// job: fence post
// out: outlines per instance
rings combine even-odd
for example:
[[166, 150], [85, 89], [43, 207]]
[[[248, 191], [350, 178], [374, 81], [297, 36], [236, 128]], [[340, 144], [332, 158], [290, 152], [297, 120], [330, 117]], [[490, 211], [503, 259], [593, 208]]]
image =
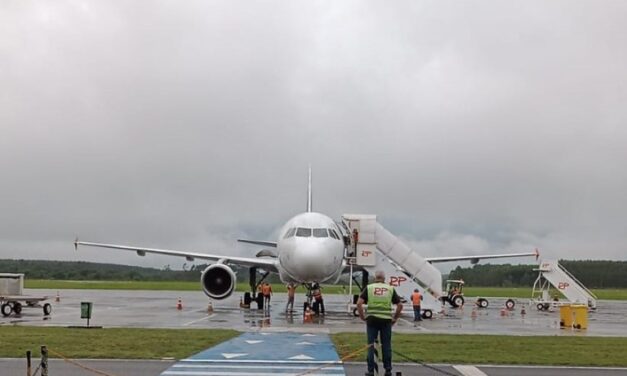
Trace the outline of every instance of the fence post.
[[31, 376], [31, 352], [29, 349], [26, 353], [27, 367], [27, 376]]
[[44, 344], [42, 347], [41, 345], [41, 365], [40, 363], [41, 371], [41, 376], [48, 376], [48, 352], [47, 348]]

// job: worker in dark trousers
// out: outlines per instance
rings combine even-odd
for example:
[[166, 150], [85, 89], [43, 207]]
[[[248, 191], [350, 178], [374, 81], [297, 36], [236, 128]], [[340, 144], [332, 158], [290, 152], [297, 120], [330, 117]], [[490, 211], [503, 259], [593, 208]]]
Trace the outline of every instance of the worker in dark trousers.
[[317, 284], [316, 283], [314, 290], [312, 291], [313, 299], [313, 309], [316, 315], [325, 314], [324, 302], [323, 297], [321, 291], [321, 287]]
[[270, 309], [270, 303], [271, 297], [273, 293], [271, 285], [269, 283], [265, 282], [262, 288], [262, 292], [264, 301], [264, 310], [269, 311]]
[[[375, 282], [368, 285], [362, 292], [357, 303], [357, 308], [360, 318], [367, 322], [367, 342], [369, 346], [367, 358], [367, 376], [374, 376], [375, 365], [374, 348], [375, 341], [379, 336], [382, 349], [383, 364], [385, 371], [385, 376], [392, 376], [392, 354], [391, 345], [392, 327], [397, 321], [400, 316], [403, 307], [399, 297], [393, 287], [385, 283], [385, 275], [383, 271], [375, 271]], [[395, 304], [397, 308], [392, 316], [392, 305]], [[367, 316], [364, 310], [363, 304], [368, 304], [367, 312]]]
[[423, 297], [419, 290], [420, 289], [415, 289], [411, 296], [411, 298], [414, 314], [414, 321], [422, 321], [421, 314], [421, 302], [423, 299]]

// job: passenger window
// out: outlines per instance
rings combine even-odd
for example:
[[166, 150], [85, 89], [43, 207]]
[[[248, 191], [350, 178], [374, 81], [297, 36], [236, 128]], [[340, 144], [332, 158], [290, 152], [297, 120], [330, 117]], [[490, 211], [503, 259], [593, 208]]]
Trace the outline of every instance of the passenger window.
[[296, 236], [299, 237], [310, 237], [312, 233], [312, 230], [309, 228], [298, 228], [296, 231]]
[[328, 237], [327, 230], [326, 228], [317, 228], [313, 229], [313, 235], [314, 237], [321, 238]]

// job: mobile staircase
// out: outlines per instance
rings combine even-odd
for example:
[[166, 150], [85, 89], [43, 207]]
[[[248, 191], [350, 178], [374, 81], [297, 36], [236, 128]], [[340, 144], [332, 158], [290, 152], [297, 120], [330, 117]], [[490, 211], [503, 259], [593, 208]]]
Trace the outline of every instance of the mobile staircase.
[[531, 303], [536, 304], [537, 310], [548, 310], [555, 301], [551, 301], [549, 290], [552, 285], [555, 288], [571, 303], [586, 304], [590, 309], [595, 310], [597, 306], [597, 297], [560, 264], [555, 260], [544, 260], [539, 263], [539, 268], [533, 270], [540, 272], [533, 286]]
[[[371, 274], [378, 270], [384, 271], [390, 285], [394, 287], [398, 295], [405, 301], [410, 302], [410, 298], [415, 289], [419, 289], [423, 297], [421, 308], [423, 318], [431, 318], [434, 312], [439, 312], [442, 308], [442, 304], [439, 298], [442, 294], [442, 279], [441, 272], [416, 252], [412, 251], [408, 246], [377, 222], [375, 215], [344, 214], [341, 222], [351, 238], [347, 258], [349, 262], [351, 283], [354, 268], [364, 270]], [[411, 304], [404, 305], [408, 310], [412, 310]], [[352, 283], [349, 288], [352, 297]], [[353, 307], [349, 303], [349, 309]]]

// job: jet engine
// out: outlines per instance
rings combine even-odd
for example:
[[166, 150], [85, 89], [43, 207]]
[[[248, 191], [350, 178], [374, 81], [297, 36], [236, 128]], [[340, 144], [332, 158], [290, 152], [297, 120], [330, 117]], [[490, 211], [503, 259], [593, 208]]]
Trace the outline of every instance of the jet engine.
[[207, 267], [201, 274], [201, 283], [204, 293], [208, 296], [214, 299], [224, 299], [231, 295], [231, 294], [234, 289], [236, 281], [236, 276], [232, 269], [228, 266], [223, 264], [214, 264]]

